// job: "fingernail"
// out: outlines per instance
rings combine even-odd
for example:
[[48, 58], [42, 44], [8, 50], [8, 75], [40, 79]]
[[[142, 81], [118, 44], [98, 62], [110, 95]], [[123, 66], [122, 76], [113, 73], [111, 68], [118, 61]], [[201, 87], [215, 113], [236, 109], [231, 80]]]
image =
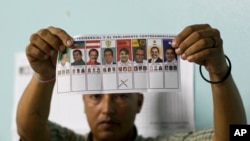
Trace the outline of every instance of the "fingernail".
[[172, 47], [177, 47], [178, 45], [178, 44], [174, 39], [172, 42]]
[[66, 46], [71, 46], [73, 42], [72, 40], [67, 40], [66, 44], [68, 45]]
[[192, 61], [193, 57], [192, 56], [188, 56], [187, 59], [188, 61]]
[[176, 49], [176, 54], [181, 54], [181, 49], [179, 48]]
[[186, 55], [184, 54], [183, 54], [180, 56], [184, 59], [186, 59]]

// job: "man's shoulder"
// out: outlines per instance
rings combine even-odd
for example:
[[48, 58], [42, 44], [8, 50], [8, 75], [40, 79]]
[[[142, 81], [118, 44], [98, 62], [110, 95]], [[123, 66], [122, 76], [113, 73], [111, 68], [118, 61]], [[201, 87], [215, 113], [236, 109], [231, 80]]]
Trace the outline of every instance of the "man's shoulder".
[[88, 136], [86, 135], [81, 135], [77, 133], [72, 130], [62, 126], [54, 122], [48, 121], [48, 125], [50, 132], [50, 137], [51, 141], [87, 141]]
[[148, 63], [151, 63], [152, 59], [151, 57], [149, 60], [148, 58]]
[[84, 62], [81, 58], [81, 60], [72, 62], [71, 65], [85, 65], [85, 60]]
[[160, 58], [156, 58], [158, 59], [155, 61], [161, 62], [164, 60]]
[[214, 130], [212, 129], [206, 129], [202, 130], [199, 130], [187, 132], [178, 133], [167, 135], [154, 137], [145, 137], [138, 135], [135, 141], [181, 141], [185, 140], [192, 141], [211, 141], [213, 137], [214, 133]]

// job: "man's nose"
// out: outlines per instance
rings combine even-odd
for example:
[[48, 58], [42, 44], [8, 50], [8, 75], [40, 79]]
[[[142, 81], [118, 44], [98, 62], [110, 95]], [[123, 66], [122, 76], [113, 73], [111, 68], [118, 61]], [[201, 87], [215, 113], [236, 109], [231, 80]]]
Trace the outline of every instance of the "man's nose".
[[102, 113], [105, 114], [110, 115], [115, 113], [115, 103], [113, 97], [112, 99], [112, 94], [110, 94], [105, 96], [104, 97], [102, 103]]

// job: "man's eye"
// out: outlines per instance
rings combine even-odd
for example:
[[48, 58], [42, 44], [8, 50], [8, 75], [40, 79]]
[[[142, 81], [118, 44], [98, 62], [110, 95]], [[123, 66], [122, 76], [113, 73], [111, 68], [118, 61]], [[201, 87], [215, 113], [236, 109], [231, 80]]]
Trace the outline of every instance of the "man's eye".
[[90, 98], [93, 100], [99, 100], [103, 97], [102, 96], [101, 94], [92, 94], [94, 95], [90, 95]]
[[116, 96], [117, 99], [121, 99], [124, 100], [128, 98], [128, 94], [120, 94]]

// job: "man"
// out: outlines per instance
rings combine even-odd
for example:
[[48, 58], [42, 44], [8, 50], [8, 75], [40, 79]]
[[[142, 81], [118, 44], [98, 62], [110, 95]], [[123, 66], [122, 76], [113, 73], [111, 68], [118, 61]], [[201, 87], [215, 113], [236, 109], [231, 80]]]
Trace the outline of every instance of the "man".
[[100, 65], [100, 64], [97, 60], [99, 55], [99, 51], [98, 53], [97, 49], [90, 49], [89, 54], [89, 62], [88, 60], [87, 65]]
[[[49, 49], [53, 51], [64, 50], [63, 46], [73, 46], [73, 39], [63, 30], [55, 27], [49, 27], [49, 28], [41, 30], [31, 36], [30, 44], [27, 46], [26, 53], [31, 66], [35, 72], [34, 75], [20, 99], [17, 111], [17, 122], [18, 132], [22, 140], [31, 141], [62, 141], [60, 140], [89, 141], [145, 141], [146, 139], [141, 136], [138, 136], [134, 124], [136, 114], [140, 112], [143, 102], [143, 95], [138, 93], [122, 94], [91, 94], [83, 96], [86, 116], [91, 130], [89, 134], [84, 136], [75, 134], [74, 132], [48, 121], [51, 100], [53, 89], [55, 82], [55, 75], [56, 53], [52, 55], [46, 52], [43, 52], [44, 48]], [[204, 140], [225, 141], [229, 141], [229, 124], [246, 124], [246, 116], [240, 95], [230, 73], [230, 69], [226, 62], [223, 51], [222, 42], [219, 31], [206, 24], [194, 25], [187, 27], [174, 38], [172, 46], [183, 59], [203, 65], [207, 70], [211, 81], [220, 82], [217, 84], [211, 84], [214, 110], [214, 130], [209, 130], [194, 132], [190, 132], [187, 134], [178, 134], [178, 136], [173, 135], [156, 138], [147, 138], [147, 141], [161, 141], [159, 140], [178, 141], [186, 140], [191, 141], [197, 140], [201, 141]], [[206, 44], [200, 44], [201, 41]]]
[[126, 48], [121, 48], [119, 52], [120, 60], [118, 63], [118, 66], [131, 66], [132, 64], [131, 65], [131, 60], [129, 60], [129, 50]]
[[85, 65], [85, 63], [82, 58], [82, 54], [81, 50], [76, 49], [76, 50], [73, 51], [73, 56], [74, 62], [70, 64], [73, 66], [78, 65]]
[[69, 69], [70, 67], [70, 63], [69, 65], [68, 58], [67, 51], [63, 51], [61, 55], [60, 63], [58, 63], [58, 69], [61, 70]]
[[176, 57], [176, 55], [174, 49], [170, 47], [168, 47], [167, 49], [166, 47], [165, 54], [166, 59], [165, 64], [173, 65], [177, 65], [177, 61], [175, 57]]
[[159, 48], [155, 46], [154, 45], [151, 49], [150, 54], [151, 52], [151, 56], [152, 58], [148, 60], [148, 63], [160, 63], [164, 61], [159, 57]]
[[141, 65], [146, 65], [147, 61], [143, 58], [145, 58], [145, 50], [141, 47], [137, 47], [135, 50], [135, 55], [134, 66], [136, 66], [140, 64]]
[[106, 65], [116, 64], [113, 60], [113, 50], [109, 48], [106, 48], [104, 51], [105, 66]]

